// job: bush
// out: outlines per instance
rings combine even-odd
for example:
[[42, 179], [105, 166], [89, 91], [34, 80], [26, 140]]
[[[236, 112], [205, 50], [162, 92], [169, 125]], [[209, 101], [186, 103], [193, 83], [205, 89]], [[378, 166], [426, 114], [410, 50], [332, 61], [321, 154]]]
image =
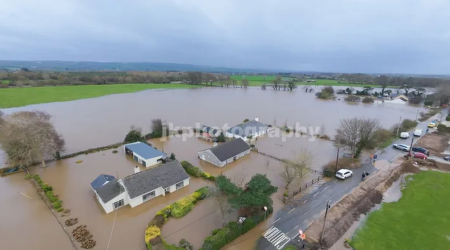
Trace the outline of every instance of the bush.
[[332, 86], [328, 86], [324, 88], [323, 88], [321, 92], [331, 94], [331, 95], [335, 93], [334, 88]]
[[171, 206], [169, 206], [171, 205], [167, 206], [156, 213], [156, 215], [160, 215], [164, 217], [165, 221], [168, 218], [171, 213]]
[[335, 170], [330, 167], [325, 167], [323, 170], [323, 176], [326, 177], [331, 177], [335, 174]]
[[424, 106], [432, 106], [434, 102], [433, 100], [428, 100], [424, 101]]
[[446, 121], [450, 121], [450, 116], [447, 116], [446, 119]]
[[448, 127], [442, 124], [439, 124], [437, 127], [438, 132], [445, 133], [450, 133], [450, 127]]
[[[361, 162], [357, 159], [351, 158], [340, 158], [338, 161], [338, 165], [337, 170], [344, 168], [349, 169], [357, 168], [361, 166]], [[324, 176], [329, 177], [330, 177], [334, 176], [336, 169], [336, 162], [337, 161], [333, 160], [329, 162], [323, 167], [323, 172]]]
[[49, 201], [53, 203], [59, 200], [56, 196], [55, 198], [53, 191], [49, 191], [45, 192], [45, 193], [47, 197], [48, 197]]
[[201, 177], [202, 171], [197, 167], [195, 167], [190, 163], [186, 161], [185, 161], [180, 162], [180, 163], [186, 172], [190, 175], [196, 177]]
[[346, 97], [345, 100], [345, 101], [350, 102], [358, 102], [362, 99], [358, 96], [350, 95]]
[[208, 236], [205, 240], [202, 246], [202, 250], [218, 250], [220, 249], [227, 244], [226, 236], [229, 230], [228, 228], [223, 228], [225, 229], [218, 230], [217, 233], [211, 236]]
[[193, 250], [193, 248], [192, 244], [185, 239], [181, 239], [179, 242], [179, 247], [183, 249], [184, 250]]
[[117, 150], [113, 150], [112, 153], [115, 154], [119, 152]]
[[62, 201], [60, 200], [53, 202], [53, 204], [52, 204], [54, 209], [58, 210], [58, 209], [62, 207]]
[[176, 160], [176, 157], [174, 153], [171, 153], [170, 158], [172, 160]]
[[63, 212], [64, 210], [63, 206], [62, 208], [61, 206], [58, 210], [57, 208], [57, 212]]
[[288, 193], [286, 192], [284, 192], [283, 195], [284, 197], [288, 197]]
[[160, 228], [161, 228], [165, 221], [165, 219], [163, 215], [158, 214], [149, 222], [148, 227], [155, 226], [159, 227]]
[[49, 185], [45, 183], [45, 184], [42, 185], [42, 187], [44, 191], [44, 192], [53, 191], [53, 190], [52, 186]]
[[126, 136], [124, 140], [125, 143], [131, 143], [140, 141], [143, 137], [141, 131], [141, 129], [136, 127], [132, 127], [131, 129]]
[[364, 97], [362, 100], [363, 103], [373, 103], [374, 102], [373, 98], [369, 97]]
[[233, 222], [229, 222], [225, 227], [229, 229], [227, 234], [226, 236], [227, 242], [231, 242], [241, 235], [242, 235], [242, 224], [238, 223], [239, 222], [231, 221]]
[[194, 206], [194, 202], [196, 202], [196, 200], [195, 198], [191, 196], [187, 196], [175, 202], [171, 205], [172, 210], [171, 211], [171, 216], [175, 218], [179, 218], [184, 216], [190, 212], [193, 208]]
[[145, 232], [145, 241], [146, 243], [153, 239], [154, 238], [161, 235], [160, 228], [156, 226], [151, 226], [153, 227], [147, 227], [146, 231]]
[[249, 121], [249, 119], [244, 119], [243, 123], [245, 123]]

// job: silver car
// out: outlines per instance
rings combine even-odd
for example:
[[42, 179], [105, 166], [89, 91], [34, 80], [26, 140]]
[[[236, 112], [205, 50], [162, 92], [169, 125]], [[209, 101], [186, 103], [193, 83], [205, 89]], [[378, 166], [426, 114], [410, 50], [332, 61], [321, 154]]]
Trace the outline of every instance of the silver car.
[[404, 144], [393, 144], [393, 146], [395, 149], [399, 149], [404, 151], [406, 152], [410, 150], [410, 147]]

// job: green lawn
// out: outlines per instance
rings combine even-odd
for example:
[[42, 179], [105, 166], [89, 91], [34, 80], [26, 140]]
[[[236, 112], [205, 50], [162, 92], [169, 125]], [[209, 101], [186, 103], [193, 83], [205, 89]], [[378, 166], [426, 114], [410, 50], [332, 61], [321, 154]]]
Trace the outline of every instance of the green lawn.
[[67, 101], [97, 97], [112, 94], [137, 92], [148, 89], [158, 89], [162, 88], [166, 89], [185, 88], [194, 88], [190, 85], [180, 84], [115, 84], [113, 85], [92, 85], [70, 86], [42, 87], [30, 87], [8, 88], [0, 89], [0, 108], [6, 108], [23, 106], [32, 104]]
[[356, 233], [352, 240], [352, 245], [355, 250], [379, 250], [422, 249], [450, 249], [450, 174], [433, 171], [424, 171], [408, 178], [413, 178], [402, 192], [404, 196], [397, 202], [383, 204], [380, 210], [372, 212], [365, 223]]

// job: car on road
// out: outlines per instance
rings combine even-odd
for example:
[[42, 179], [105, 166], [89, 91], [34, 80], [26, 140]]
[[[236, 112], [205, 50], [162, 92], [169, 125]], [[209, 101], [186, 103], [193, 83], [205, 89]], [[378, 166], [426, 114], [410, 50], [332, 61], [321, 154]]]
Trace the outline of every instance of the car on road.
[[444, 160], [449, 161], [450, 161], [450, 156], [446, 156], [445, 155]]
[[422, 153], [428, 156], [430, 155], [429, 151], [427, 149], [420, 147], [413, 147], [410, 149], [414, 152], [417, 152]]
[[410, 135], [409, 132], [403, 132], [400, 134], [400, 138], [405, 139], [409, 138]]
[[393, 144], [393, 146], [395, 149], [399, 149], [405, 151], [405, 152], [409, 151], [410, 147], [404, 144]]
[[[418, 152], [412, 152], [413, 159], [414, 158], [423, 159], [427, 159], [428, 157], [428, 156], [422, 153]], [[411, 156], [411, 154], [409, 153], [404, 156], [407, 157], [407, 158]]]
[[336, 176], [338, 179], [342, 179], [343, 180], [352, 176], [353, 174], [354, 173], [350, 170], [346, 169], [339, 169], [341, 170], [337, 171]]
[[433, 128], [437, 126], [435, 122], [432, 122], [428, 124], [429, 129], [430, 128]]
[[414, 132], [414, 136], [419, 137], [422, 135], [422, 129], [416, 129]]

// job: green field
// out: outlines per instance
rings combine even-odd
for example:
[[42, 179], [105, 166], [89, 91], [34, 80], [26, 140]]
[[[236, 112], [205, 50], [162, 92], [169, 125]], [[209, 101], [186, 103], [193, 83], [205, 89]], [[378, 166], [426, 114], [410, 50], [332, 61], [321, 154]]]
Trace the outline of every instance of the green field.
[[413, 178], [402, 191], [403, 195], [398, 202], [383, 204], [380, 209], [371, 213], [365, 223], [356, 233], [353, 237], [351, 245], [356, 250], [383, 250], [416, 249], [450, 249], [450, 174], [433, 171], [429, 170], [407, 178]]
[[8, 80], [0, 80], [0, 83], [4, 84], [8, 84], [12, 81]]
[[5, 108], [16, 107], [34, 104], [43, 103], [69, 101], [73, 100], [97, 97], [113, 94], [126, 93], [131, 93], [149, 89], [164, 89], [187, 88], [194, 88], [190, 85], [180, 84], [116, 84], [112, 85], [91, 85], [69, 86], [43, 87], [30, 87], [8, 88], [0, 89], [0, 108]]
[[[309, 80], [314, 80], [317, 82], [298, 82], [295, 84], [300, 85], [309, 85], [313, 86], [317, 85], [324, 86], [344, 86], [359, 87], [370, 86], [375, 88], [377, 87], [381, 87], [382, 86], [378, 85], [358, 84], [345, 82], [340, 82], [336, 80], [322, 79], [311, 79]], [[252, 86], [260, 86], [264, 84], [271, 84], [276, 77], [277, 76], [255, 76], [249, 75], [251, 76], [245, 76], [245, 79], [249, 80], [249, 85]], [[234, 75], [230, 78], [238, 81], [238, 82], [242, 80], [243, 79], [242, 75]], [[396, 88], [394, 87], [389, 87], [392, 88]]]

